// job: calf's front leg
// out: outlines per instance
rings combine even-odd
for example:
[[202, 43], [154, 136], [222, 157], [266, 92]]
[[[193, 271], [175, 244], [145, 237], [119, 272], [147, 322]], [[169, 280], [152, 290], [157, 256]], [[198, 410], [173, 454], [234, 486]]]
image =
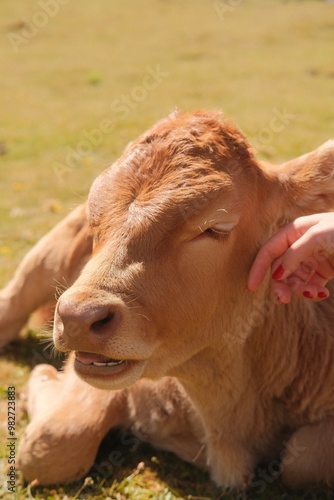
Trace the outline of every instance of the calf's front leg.
[[83, 477], [90, 469], [96, 456], [98, 448], [103, 438], [113, 426], [127, 426], [127, 404], [125, 392], [119, 391], [105, 391], [94, 388], [79, 379], [74, 372], [70, 360], [64, 372], [58, 372], [50, 365], [38, 365], [33, 371], [30, 378], [28, 388], [27, 410], [31, 420], [20, 441], [18, 456], [18, 467], [22, 472], [26, 480], [31, 481], [37, 479], [39, 483], [45, 485], [70, 482]]
[[20, 264], [13, 278], [5, 288], [0, 291], [0, 347], [17, 338], [21, 329], [27, 322], [30, 314], [40, 307], [54, 300], [56, 287], [69, 286], [74, 280], [83, 266], [90, 256], [92, 243], [88, 230], [88, 225], [86, 219], [85, 206], [81, 205], [75, 209], [36, 244], [28, 253]]
[[25, 478], [30, 481], [37, 479], [41, 485], [73, 481], [84, 476], [93, 464], [97, 451], [102, 439], [111, 428], [118, 427], [131, 430], [138, 439], [132, 450], [135, 451], [140, 441], [144, 440], [159, 448], [171, 451], [198, 466], [205, 467], [205, 446], [203, 438], [203, 430], [198, 416], [184, 392], [176, 380], [167, 376], [158, 381], [141, 380], [123, 391], [115, 391], [99, 390], [81, 381], [74, 372], [71, 356], [64, 372], [60, 373], [49, 365], [39, 365], [33, 370], [28, 388], [27, 408], [31, 421], [21, 439], [18, 457], [18, 464]]
[[256, 464], [256, 461], [249, 450], [236, 440], [232, 440], [231, 435], [226, 434], [224, 437], [218, 437], [211, 436], [207, 444], [208, 448], [207, 452], [209, 469], [211, 478], [218, 486], [234, 488], [246, 488], [248, 479], [251, 475]]

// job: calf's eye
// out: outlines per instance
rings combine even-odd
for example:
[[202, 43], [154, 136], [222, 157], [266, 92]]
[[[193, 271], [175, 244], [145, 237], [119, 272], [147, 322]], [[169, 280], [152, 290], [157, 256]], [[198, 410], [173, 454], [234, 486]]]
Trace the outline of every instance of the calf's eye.
[[221, 230], [217, 228], [213, 227], [210, 227], [208, 228], [202, 232], [202, 234], [214, 239], [221, 239], [227, 236], [230, 233], [227, 231]]

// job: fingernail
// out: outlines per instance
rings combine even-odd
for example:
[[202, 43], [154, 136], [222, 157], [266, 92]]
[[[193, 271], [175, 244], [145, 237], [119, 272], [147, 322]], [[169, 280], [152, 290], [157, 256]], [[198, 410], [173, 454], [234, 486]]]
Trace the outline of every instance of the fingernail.
[[280, 305], [284, 305], [284, 304], [281, 300], [279, 296], [279, 295], [276, 294], [277, 301]]
[[304, 297], [309, 298], [313, 298], [312, 294], [308, 291], [304, 291], [303, 294]]
[[327, 297], [327, 293], [322, 291], [318, 293], [318, 298], [325, 298]]
[[272, 279], [276, 280], [280, 279], [283, 275], [284, 273], [284, 269], [282, 265], [280, 264], [277, 269], [276, 269], [272, 275]]

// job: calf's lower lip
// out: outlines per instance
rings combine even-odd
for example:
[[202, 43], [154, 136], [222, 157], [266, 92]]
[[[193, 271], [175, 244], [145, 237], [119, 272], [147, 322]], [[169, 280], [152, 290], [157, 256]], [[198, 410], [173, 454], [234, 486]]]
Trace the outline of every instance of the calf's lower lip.
[[91, 385], [99, 389], [106, 389], [111, 390], [124, 389], [138, 380], [142, 375], [145, 369], [146, 361], [142, 360], [123, 360], [115, 362], [105, 363], [101, 366], [95, 363], [87, 364], [80, 362], [79, 359], [75, 359], [74, 366], [75, 371], [80, 378]]
[[100, 354], [77, 351], [75, 355], [74, 369], [78, 376], [86, 382], [99, 389], [106, 389], [111, 390], [124, 389], [138, 380], [143, 374], [147, 360], [121, 359], [116, 359], [107, 357]]

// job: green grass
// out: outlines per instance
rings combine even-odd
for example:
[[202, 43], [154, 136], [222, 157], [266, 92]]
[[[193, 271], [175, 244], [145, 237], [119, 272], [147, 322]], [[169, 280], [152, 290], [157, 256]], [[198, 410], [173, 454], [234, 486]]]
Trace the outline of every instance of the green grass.
[[[69, 1], [27, 40], [21, 37], [40, 20], [43, 2], [2, 0], [0, 27], [1, 74], [0, 83], [1, 116], [0, 129], [0, 207], [0, 286], [6, 283], [25, 252], [50, 228], [85, 197], [93, 178], [114, 160], [129, 142], [156, 120], [175, 109], [220, 108], [239, 125], [250, 138], [262, 158], [271, 161], [280, 161], [311, 150], [333, 135], [334, 113], [334, 5], [320, 0], [308, 1], [251, 0], [238, 2], [201, 0], [130, 0]], [[79, 484], [46, 489], [22, 484], [18, 489], [17, 498], [63, 499], [86, 498], [138, 499], [239, 498], [237, 493], [219, 493], [204, 475], [185, 465], [170, 455], [144, 448], [138, 455], [126, 457], [126, 463], [111, 477], [94, 476], [94, 485]], [[1, 359], [0, 386], [16, 385], [21, 391], [33, 363], [44, 360], [31, 338], [5, 352]], [[253, 486], [248, 494], [255, 499], [331, 499], [331, 493], [323, 489], [297, 493], [288, 492], [276, 481], [267, 485], [263, 493]], [[108, 130], [92, 143], [86, 137], [95, 137], [103, 122], [108, 119]], [[12, 49], [13, 35], [21, 36], [17, 53]], [[71, 162], [66, 162], [66, 157], [75, 153], [81, 146], [85, 149]], [[149, 76], [157, 67], [163, 73], [155, 81]], [[1, 415], [4, 415], [5, 392], [1, 392]], [[27, 421], [20, 417], [19, 433]], [[61, 177], [58, 172], [60, 164], [66, 170]]]

